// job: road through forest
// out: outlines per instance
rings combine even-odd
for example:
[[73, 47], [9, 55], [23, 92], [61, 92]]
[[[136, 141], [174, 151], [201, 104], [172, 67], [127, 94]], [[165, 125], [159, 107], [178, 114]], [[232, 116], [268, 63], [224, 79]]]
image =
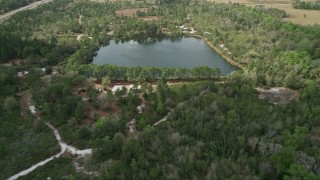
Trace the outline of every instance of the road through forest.
[[5, 14], [1, 15], [0, 16], [0, 21], [4, 21], [3, 20], [8, 18], [17, 13], [22, 11], [27, 10], [33, 9], [42, 4], [48, 3], [54, 0], [40, 0], [42, 1], [38, 1], [23, 7], [17, 9], [9, 12]]
[[[7, 179], [10, 180], [15, 180], [30, 173], [39, 167], [44, 165], [49, 162], [61, 156], [66, 151], [67, 151], [73, 155], [82, 157], [89, 154], [89, 155], [92, 154], [92, 149], [79, 150], [76, 148], [72, 146], [68, 145], [64, 142], [63, 142], [59, 133], [58, 130], [49, 123], [46, 123], [47, 126], [53, 131], [54, 135], [60, 146], [61, 150], [58, 154], [52, 156], [36, 164], [35, 164], [29, 168], [18, 173], [11, 177]], [[91, 174], [95, 175], [96, 173], [94, 174], [90, 172], [88, 172], [86, 173], [91, 175]]]

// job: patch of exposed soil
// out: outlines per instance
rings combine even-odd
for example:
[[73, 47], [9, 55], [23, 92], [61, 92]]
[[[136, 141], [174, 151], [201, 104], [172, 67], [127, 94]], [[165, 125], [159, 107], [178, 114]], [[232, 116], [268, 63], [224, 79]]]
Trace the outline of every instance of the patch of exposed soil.
[[140, 17], [138, 18], [146, 21], [156, 21], [160, 18], [156, 16], [146, 16], [144, 17]]
[[127, 9], [119, 10], [115, 11], [115, 13], [117, 16], [121, 16], [132, 17], [136, 16], [136, 13], [139, 11], [143, 12], [147, 12], [148, 10], [148, 8], [133, 8], [131, 9]]
[[270, 89], [256, 88], [256, 89], [259, 93], [259, 98], [262, 99], [266, 99], [270, 102], [274, 104], [284, 105], [289, 103], [294, 100], [298, 98], [300, 94], [298, 92], [288, 88], [280, 87], [275, 87]]
[[[89, 97], [85, 91], [84, 88], [76, 88], [73, 92], [74, 95], [79, 96], [81, 97], [84, 103], [86, 118], [82, 119], [81, 124], [93, 124], [95, 121], [96, 117], [106, 117], [111, 115], [112, 114], [118, 114], [120, 111], [119, 107], [117, 106], [115, 102], [112, 102], [111, 106], [111, 110], [107, 112], [107, 111], [102, 110], [95, 107], [93, 105]], [[101, 91], [100, 93], [105, 93], [105, 91]], [[95, 84], [98, 85], [100, 84]], [[98, 87], [100, 87], [99, 85]]]
[[[145, 14], [148, 10], [148, 8], [135, 8], [131, 9], [127, 9], [119, 10], [115, 11], [115, 14], [118, 16], [135, 17], [137, 17], [136, 14], [138, 11], [145, 12]], [[155, 21], [159, 19], [159, 17], [155, 16], [142, 16], [144, 17], [139, 17], [137, 18], [143, 20], [148, 21]]]
[[20, 96], [19, 103], [21, 114], [21, 116], [26, 117], [27, 117], [28, 113], [32, 113], [33, 114], [38, 118], [40, 117], [40, 112], [36, 110], [35, 105], [35, 103], [32, 97], [31, 91], [27, 90], [17, 94]]
[[6, 63], [4, 63], [0, 64], [0, 66], [4, 66], [8, 67], [14, 65], [12, 64], [20, 65], [21, 64], [23, 60], [19, 59], [14, 59], [16, 60], [11, 60]]

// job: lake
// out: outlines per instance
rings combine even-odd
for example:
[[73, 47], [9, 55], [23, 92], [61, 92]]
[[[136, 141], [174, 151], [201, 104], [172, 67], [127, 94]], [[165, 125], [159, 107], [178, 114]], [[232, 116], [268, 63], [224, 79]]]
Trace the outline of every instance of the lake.
[[120, 66], [139, 66], [144, 67], [148, 66], [159, 67], [186, 68], [191, 68], [199, 66], [207, 66], [213, 68], [221, 68], [221, 75], [226, 75], [238, 69], [223, 59], [211, 48], [207, 44], [204, 40], [192, 37], [180, 37], [178, 38], [148, 38], [137, 40], [121, 41], [111, 40], [109, 45], [100, 48], [93, 60], [93, 64], [108, 64]]

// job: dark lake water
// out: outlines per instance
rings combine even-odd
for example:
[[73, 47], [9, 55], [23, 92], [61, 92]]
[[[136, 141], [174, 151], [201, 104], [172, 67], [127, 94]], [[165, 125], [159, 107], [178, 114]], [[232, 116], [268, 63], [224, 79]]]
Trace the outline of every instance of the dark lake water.
[[94, 58], [93, 64], [108, 64], [120, 66], [139, 66], [143, 67], [147, 66], [160, 67], [187, 68], [191, 68], [204, 65], [213, 68], [221, 68], [221, 75], [226, 75], [238, 69], [223, 59], [201, 39], [190, 37], [182, 37], [180, 38], [152, 38], [137, 40], [133, 40], [121, 42], [115, 40], [111, 40], [109, 45], [100, 48]]

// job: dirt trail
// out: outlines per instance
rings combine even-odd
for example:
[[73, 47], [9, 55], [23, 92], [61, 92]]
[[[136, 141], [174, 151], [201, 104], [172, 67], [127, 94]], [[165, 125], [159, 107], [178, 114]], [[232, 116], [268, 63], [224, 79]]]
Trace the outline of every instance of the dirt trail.
[[10, 180], [14, 180], [19, 178], [30, 173], [39, 167], [44, 165], [56, 158], [60, 157], [61, 155], [67, 151], [73, 155], [83, 157], [83, 156], [92, 154], [92, 149], [79, 150], [76, 148], [66, 144], [66, 143], [63, 142], [59, 133], [58, 130], [49, 123], [46, 123], [46, 124], [53, 132], [55, 136], [55, 137], [59, 144], [61, 148], [61, 151], [57, 154], [50, 157], [49, 158], [42, 161], [25, 170], [22, 171], [11, 177], [7, 179]]
[[85, 35], [84, 34], [80, 34], [78, 35], [77, 36], [77, 41], [80, 41], [81, 37]]
[[48, 3], [54, 0], [41, 0], [43, 1], [39, 1], [28, 5], [15, 10], [9, 12], [0, 16], [0, 22], [4, 20], [21, 11], [33, 9], [42, 4]]
[[[170, 110], [168, 114], [164, 117], [152, 125], [155, 126], [156, 126], [163, 122], [167, 121], [168, 118], [175, 109], [183, 105], [189, 101], [190, 100], [188, 100], [178, 103], [176, 107]], [[197, 97], [204, 95], [207, 90], [203, 90]]]
[[[58, 141], [61, 151], [57, 154], [50, 157], [36, 164], [25, 170], [24, 170], [9, 178], [7, 179], [10, 180], [14, 180], [26, 175], [30, 173], [39, 167], [44, 165], [53, 160], [60, 157], [60, 156], [66, 152], [67, 152], [74, 156], [81, 157], [92, 154], [93, 149], [90, 149], [80, 150], [63, 142], [59, 133], [58, 130], [49, 123], [45, 123], [53, 132], [57, 141]], [[27, 90], [20, 93], [20, 101], [21, 115], [23, 116], [27, 116], [29, 110], [34, 116], [40, 119], [40, 114], [36, 112], [35, 107], [35, 103], [32, 97], [30, 90]], [[86, 171], [84, 167], [81, 167], [79, 163], [75, 162], [74, 165], [77, 171], [80, 171], [88, 175], [97, 176], [98, 176], [98, 172], [93, 171], [95, 172]]]
[[172, 111], [172, 109], [167, 115], [152, 125], [155, 126], [156, 126], [161, 123], [166, 121], [170, 115]]
[[20, 98], [19, 102], [20, 106], [21, 116], [26, 117], [27, 117], [28, 113], [30, 112], [35, 115], [37, 116], [35, 117], [39, 117], [37, 113], [36, 115], [35, 108], [35, 103], [32, 97], [30, 90], [27, 90], [20, 93]]

